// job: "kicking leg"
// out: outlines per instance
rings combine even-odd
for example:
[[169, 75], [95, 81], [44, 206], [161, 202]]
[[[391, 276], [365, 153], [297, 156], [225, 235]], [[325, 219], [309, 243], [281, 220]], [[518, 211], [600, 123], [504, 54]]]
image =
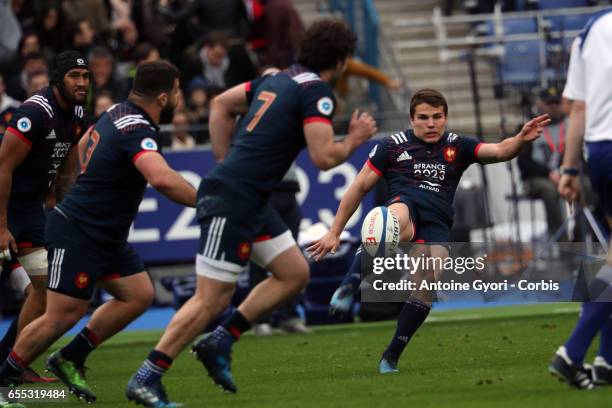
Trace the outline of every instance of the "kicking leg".
[[[361, 280], [362, 258], [363, 247], [361, 245], [357, 250], [353, 261], [348, 271], [340, 285], [331, 298], [329, 310], [331, 314], [340, 318], [348, 313], [352, 306], [354, 297], [359, 289]], [[390, 205], [389, 208], [398, 220], [400, 227], [400, 242], [409, 242], [413, 239], [415, 231], [414, 225], [411, 219], [409, 207], [404, 202], [398, 202]]]

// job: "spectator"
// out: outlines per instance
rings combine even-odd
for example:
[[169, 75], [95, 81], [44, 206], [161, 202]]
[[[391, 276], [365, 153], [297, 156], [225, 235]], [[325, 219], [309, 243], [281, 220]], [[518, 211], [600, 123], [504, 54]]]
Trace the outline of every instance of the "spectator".
[[188, 133], [190, 124], [187, 113], [183, 110], [176, 110], [172, 122], [173, 130], [172, 128], [170, 149], [175, 150], [187, 150], [192, 149], [196, 146], [195, 139]]
[[12, 116], [12, 112], [20, 105], [19, 101], [12, 98], [5, 93], [6, 89], [3, 76], [0, 73], [0, 134], [3, 134], [5, 130], [5, 126], [10, 120]]
[[118, 60], [123, 61], [127, 61], [133, 59], [133, 55], [138, 44], [139, 34], [135, 24], [131, 21], [128, 21], [116, 28], [117, 30], [114, 41], [112, 41], [114, 54], [116, 55]]
[[239, 79], [231, 76], [230, 66], [231, 62], [228, 53], [228, 37], [224, 34], [220, 32], [214, 32], [206, 39], [198, 51], [197, 55], [188, 60], [183, 68], [183, 83], [188, 84], [191, 80], [197, 76], [201, 76], [206, 80], [207, 90], [212, 91], [224, 90], [240, 83]]
[[171, 22], [178, 25], [185, 23], [194, 16], [198, 17], [200, 30], [199, 37], [207, 36], [214, 32], [223, 32], [233, 40], [239, 40], [244, 45], [249, 29], [249, 25], [245, 6], [242, 0], [193, 0], [181, 8], [177, 11], [173, 11], [168, 7], [161, 7], [160, 12]]
[[95, 99], [94, 108], [94, 115], [96, 120], [107, 110], [115, 103], [112, 96], [110, 92], [103, 91], [97, 95]]
[[8, 62], [14, 56], [18, 46], [22, 31], [19, 23], [11, 7], [11, 1], [7, 0], [0, 0], [0, 66]]
[[272, 66], [283, 69], [294, 63], [296, 51], [304, 31], [304, 25], [291, 0], [247, 0], [247, 7], [248, 14], [252, 24], [251, 44], [258, 56], [260, 66]]
[[94, 99], [97, 94], [104, 91], [109, 92], [115, 100], [127, 93], [125, 90], [125, 85], [115, 79], [114, 70], [114, 61], [113, 56], [107, 48], [103, 46], [97, 46], [91, 50], [88, 56], [89, 68], [92, 76], [93, 94]]
[[194, 136], [199, 144], [207, 143], [209, 139], [209, 135], [207, 130], [199, 130], [201, 128], [207, 126], [209, 117], [209, 100], [214, 95], [209, 95], [206, 88], [206, 81], [201, 77], [195, 77], [190, 83], [187, 88], [187, 112], [190, 122], [198, 126], [198, 131], [194, 132]]
[[110, 33], [110, 24], [109, 13], [104, 0], [62, 0], [64, 14], [69, 22], [77, 24], [84, 20], [87, 21], [92, 30], [107, 38]]
[[49, 76], [47, 70], [37, 71], [32, 73], [28, 75], [27, 84], [27, 98], [32, 96], [43, 88], [49, 86]]
[[21, 38], [19, 42], [19, 58], [22, 59], [25, 55], [35, 53], [41, 53], [41, 48], [39, 38], [36, 32], [32, 31], [24, 33]]
[[64, 16], [62, 9], [59, 3], [53, 2], [48, 2], [45, 6], [37, 19], [35, 27], [39, 37], [42, 46], [53, 52], [55, 54], [62, 51], [65, 45]]
[[96, 33], [89, 22], [84, 19], [82, 19], [73, 24], [69, 32], [69, 40], [72, 41], [73, 48], [85, 55], [89, 53], [89, 52], [94, 46], [96, 42]]
[[21, 65], [21, 70], [7, 81], [7, 93], [12, 97], [20, 101], [24, 101], [27, 97], [28, 81], [29, 76], [36, 72], [47, 71], [48, 73], [48, 65], [46, 60], [40, 53], [33, 53], [25, 56]]
[[161, 9], [169, 21], [180, 26], [195, 16], [199, 19], [197, 38], [209, 38], [213, 33], [222, 32], [227, 36], [227, 52], [232, 63], [228, 70], [228, 75], [233, 78], [233, 82], [226, 85], [229, 87], [253, 79], [257, 74], [257, 70], [246, 49], [246, 41], [249, 30], [249, 23], [245, 6], [243, 0], [195, 0], [176, 12], [172, 12], [167, 9]]
[[543, 136], [524, 148], [518, 159], [518, 163], [526, 194], [531, 198], [543, 199], [545, 208], [549, 236], [551, 236], [559, 229], [563, 222], [563, 218], [560, 205], [560, 197], [557, 190], [560, 177], [559, 168], [565, 148], [565, 134], [567, 127], [567, 121], [562, 109], [560, 92], [555, 87], [550, 87], [540, 92], [537, 104], [538, 113], [548, 113], [552, 122], [544, 130]]

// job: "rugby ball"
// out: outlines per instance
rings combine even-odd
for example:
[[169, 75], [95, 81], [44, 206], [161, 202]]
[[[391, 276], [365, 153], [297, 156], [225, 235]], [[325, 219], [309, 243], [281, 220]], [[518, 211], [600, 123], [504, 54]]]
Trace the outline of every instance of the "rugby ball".
[[366, 216], [363, 222], [361, 232], [361, 238], [363, 247], [368, 254], [373, 257], [390, 256], [394, 253], [399, 243], [400, 235], [400, 228], [398, 219], [395, 216], [387, 207], [379, 206], [371, 210]]

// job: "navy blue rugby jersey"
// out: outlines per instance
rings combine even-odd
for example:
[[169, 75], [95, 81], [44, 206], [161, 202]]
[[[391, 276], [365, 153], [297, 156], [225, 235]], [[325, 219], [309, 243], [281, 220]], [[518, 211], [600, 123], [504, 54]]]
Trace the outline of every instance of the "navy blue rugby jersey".
[[135, 167], [134, 162], [143, 154], [150, 152], [161, 152], [161, 143], [157, 127], [145, 111], [130, 101], [115, 105], [102, 115], [96, 124], [88, 130], [84, 136], [87, 140], [85, 150], [80, 159], [80, 173], [75, 184], [64, 199], [56, 208], [88, 235], [99, 243], [108, 245], [121, 244], [127, 240], [129, 229], [137, 213], [147, 185], [146, 179]]
[[41, 199], [53, 183], [55, 175], [63, 163], [65, 157], [72, 146], [77, 143], [85, 128], [84, 110], [82, 106], [76, 106], [68, 112], [63, 111], [56, 100], [51, 87], [46, 87], [25, 101], [13, 114], [6, 131], [18, 137], [31, 147], [29, 153], [14, 171], [10, 202], [22, 200]]
[[451, 224], [454, 214], [452, 205], [456, 189], [463, 173], [472, 163], [477, 162], [477, 152], [482, 144], [477, 139], [458, 135], [454, 133], [446, 131], [440, 140], [434, 144], [425, 143], [416, 137], [411, 129], [386, 137], [377, 144], [370, 153], [367, 165], [378, 175], [385, 178], [391, 199], [401, 196], [407, 196], [414, 199], [415, 203], [430, 206], [432, 210], [445, 221]]
[[247, 97], [249, 104], [249, 111], [238, 124], [232, 142], [232, 146], [225, 159], [205, 179], [218, 180], [227, 188], [240, 188], [249, 192], [254, 192], [264, 198], [281, 180], [302, 148], [306, 146], [303, 128], [305, 124], [317, 121], [331, 123], [335, 108], [335, 102], [331, 87], [315, 73], [300, 65], [296, 64], [274, 75], [262, 77], [247, 84]]

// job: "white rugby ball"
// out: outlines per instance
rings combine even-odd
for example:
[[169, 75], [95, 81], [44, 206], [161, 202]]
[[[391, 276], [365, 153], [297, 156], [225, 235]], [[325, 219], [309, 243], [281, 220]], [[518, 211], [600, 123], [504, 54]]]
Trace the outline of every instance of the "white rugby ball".
[[366, 216], [363, 222], [361, 232], [361, 240], [363, 247], [371, 257], [389, 256], [393, 255], [399, 243], [400, 235], [400, 228], [398, 219], [395, 216], [387, 207], [379, 206], [371, 210]]

